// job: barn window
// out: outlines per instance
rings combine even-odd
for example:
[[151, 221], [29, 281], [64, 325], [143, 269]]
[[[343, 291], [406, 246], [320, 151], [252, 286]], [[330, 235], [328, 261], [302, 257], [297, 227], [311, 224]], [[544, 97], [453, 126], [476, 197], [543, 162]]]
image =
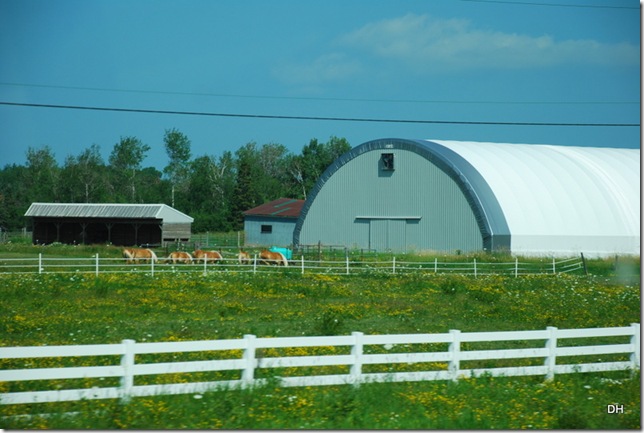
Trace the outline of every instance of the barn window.
[[272, 233], [272, 225], [261, 225], [261, 233], [264, 234], [264, 233], [268, 234]]
[[394, 171], [394, 154], [392, 153], [383, 153], [382, 155], [381, 153], [382, 167], [383, 171]]

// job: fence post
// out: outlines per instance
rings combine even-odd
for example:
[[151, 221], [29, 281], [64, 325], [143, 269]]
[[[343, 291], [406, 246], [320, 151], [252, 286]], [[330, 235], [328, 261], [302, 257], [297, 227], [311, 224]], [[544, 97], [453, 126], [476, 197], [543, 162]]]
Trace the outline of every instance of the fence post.
[[346, 275], [349, 275], [350, 271], [349, 270], [349, 257], [347, 253], [346, 256]]
[[640, 369], [640, 346], [641, 348], [640, 337], [641, 332], [640, 329], [640, 324], [636, 323], [631, 324], [633, 334], [630, 341], [633, 346], [633, 351], [630, 356], [631, 365], [632, 373]]
[[554, 379], [556, 363], [557, 336], [556, 334], [558, 327], [546, 327], [549, 335], [546, 343], [546, 347], [548, 350], [548, 354], [545, 360], [545, 366], [547, 367], [546, 380], [550, 380]]
[[42, 263], [42, 253], [39, 253], [38, 271], [39, 274], [42, 274], [43, 270]]
[[434, 273], [437, 273], [437, 258], [435, 258], [434, 263]]
[[450, 330], [450, 334], [453, 340], [450, 342], [448, 350], [450, 354], [450, 360], [448, 366], [448, 370], [450, 371], [453, 381], [457, 381], [460, 368], [460, 330]]
[[556, 261], [554, 256], [553, 255], [552, 262], [552, 273], [555, 274], [556, 274]]
[[95, 274], [98, 278], [99, 272], [99, 253], [96, 253], [95, 272]]
[[475, 257], [473, 261], [474, 271], [474, 277], [477, 278], [477, 266], [476, 259]]
[[241, 377], [242, 383], [242, 387], [246, 387], [253, 384], [254, 378], [254, 370], [256, 366], [256, 349], [255, 344], [256, 336], [251, 334], [247, 334], [243, 336], [246, 341], [246, 347], [243, 353], [243, 358], [245, 362], [245, 367], [242, 373]]
[[204, 264], [203, 275], [206, 276], [207, 274], [207, 265], [208, 255], [206, 254], [204, 258]]
[[301, 256], [301, 274], [303, 275], [305, 271], [304, 258], [303, 253]]
[[351, 349], [351, 354], [354, 358], [350, 370], [351, 381], [357, 386], [360, 384], [362, 371], [363, 340], [364, 333], [360, 332], [352, 332], [352, 336], [354, 337], [354, 343]]
[[515, 257], [515, 278], [519, 277], [518, 276], [518, 257]]
[[253, 274], [255, 274], [257, 269], [257, 254], [254, 255], [253, 266]]
[[135, 363], [135, 354], [134, 349], [135, 341], [127, 339], [122, 341], [122, 343], [124, 350], [121, 361], [121, 365], [123, 369], [123, 375], [121, 378], [121, 387], [120, 389], [122, 402], [126, 403], [130, 401], [134, 384], [134, 376], [133, 372]]
[[396, 272], [396, 259], [394, 255], [392, 262], [392, 269], [394, 275]]
[[153, 256], [150, 260], [151, 266], [151, 276], [154, 277], [154, 258]]

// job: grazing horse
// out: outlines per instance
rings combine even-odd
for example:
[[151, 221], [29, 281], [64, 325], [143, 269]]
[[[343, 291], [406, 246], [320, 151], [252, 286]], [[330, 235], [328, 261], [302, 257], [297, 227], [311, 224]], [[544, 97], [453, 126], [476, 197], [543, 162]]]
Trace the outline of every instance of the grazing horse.
[[180, 263], [191, 264], [193, 259], [192, 257], [189, 253], [180, 251], [175, 251], [170, 254], [166, 260], [166, 264], [171, 262], [174, 264]]
[[242, 250], [241, 249], [238, 255], [238, 261], [241, 266], [241, 264], [250, 263], [251, 259], [249, 253], [246, 252]]
[[259, 256], [260, 260], [267, 264], [275, 264], [278, 266], [281, 264], [288, 267], [288, 261], [282, 253], [277, 252], [273, 252], [266, 250], [262, 250]]
[[125, 248], [123, 251], [123, 256], [128, 264], [137, 263], [142, 261], [145, 262], [150, 262], [148, 261], [157, 262], [158, 260], [156, 255], [151, 249], [135, 248]]
[[205, 261], [215, 262], [215, 263], [223, 259], [220, 253], [216, 251], [204, 251], [199, 249], [193, 252], [193, 255], [196, 263], [200, 263], [202, 261], [207, 262]]

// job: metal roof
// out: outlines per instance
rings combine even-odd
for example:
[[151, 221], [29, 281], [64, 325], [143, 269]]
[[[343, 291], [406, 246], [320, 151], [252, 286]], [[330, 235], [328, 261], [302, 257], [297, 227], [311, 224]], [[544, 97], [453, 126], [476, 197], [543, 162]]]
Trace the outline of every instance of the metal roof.
[[289, 218], [298, 218], [305, 201], [304, 200], [300, 200], [288, 198], [282, 198], [266, 203], [246, 211], [242, 213], [248, 216], [263, 216]]
[[77, 218], [106, 218], [129, 219], [160, 219], [165, 222], [174, 223], [192, 223], [195, 219], [171, 207], [164, 204], [124, 204], [102, 203], [32, 203], [25, 215], [28, 217], [54, 217]]

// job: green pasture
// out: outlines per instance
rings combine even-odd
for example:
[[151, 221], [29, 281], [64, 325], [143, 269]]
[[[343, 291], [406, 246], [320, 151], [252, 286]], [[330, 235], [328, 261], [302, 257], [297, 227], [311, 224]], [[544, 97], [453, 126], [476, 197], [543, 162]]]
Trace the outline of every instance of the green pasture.
[[[290, 271], [256, 275], [234, 271], [203, 273], [123, 273], [94, 276], [90, 273], [39, 274], [0, 274], [0, 345], [11, 346], [117, 343], [126, 338], [142, 342], [240, 338], [246, 333], [264, 337], [314, 335], [345, 335], [357, 330], [366, 334], [435, 333], [458, 329], [464, 332], [543, 329], [548, 326], [571, 328], [626, 326], [641, 321], [639, 258], [588, 260], [588, 273], [520, 276], [470, 276], [424, 273], [407, 274], [305, 275]], [[510, 429], [521, 428], [548, 429], [584, 428], [607, 429], [640, 429], [640, 385], [639, 372], [558, 375], [551, 383], [539, 378], [502, 378], [482, 377], [455, 382], [391, 383], [336, 387], [279, 388], [274, 381], [254, 390], [215, 390], [203, 394], [134, 399], [128, 404], [107, 400], [34, 405], [0, 406], [0, 428], [103, 429], [119, 428], [226, 429]], [[42, 248], [49, 254], [71, 257], [121, 255], [118, 248], [83, 246], [35, 246], [17, 244], [0, 246], [0, 259], [35, 254]], [[31, 383], [0, 383], [0, 392], [30, 389]], [[64, 366], [73, 359], [49, 359], [44, 367]], [[608, 405], [623, 404], [624, 413], [608, 414]], [[20, 361], [5, 361], [2, 368], [21, 368]], [[53, 386], [68, 387], [74, 385], [61, 381]], [[98, 381], [95, 386], [113, 386]], [[467, 261], [473, 257], [453, 256]]]

